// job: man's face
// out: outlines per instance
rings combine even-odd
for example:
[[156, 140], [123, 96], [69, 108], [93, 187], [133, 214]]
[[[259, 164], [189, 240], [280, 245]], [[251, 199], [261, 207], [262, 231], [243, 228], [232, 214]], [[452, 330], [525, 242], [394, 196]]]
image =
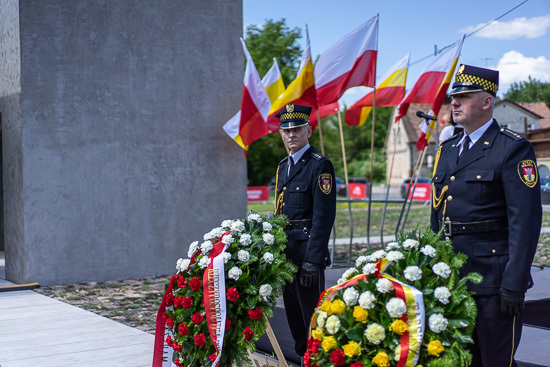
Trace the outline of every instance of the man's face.
[[305, 147], [308, 142], [308, 140], [311, 136], [311, 127], [308, 125], [299, 127], [286, 129], [281, 129], [279, 130], [285, 145], [289, 150], [293, 154], [297, 152], [304, 147]]
[[485, 92], [473, 92], [471, 93], [463, 93], [452, 96], [452, 100], [451, 104], [453, 117], [454, 121], [461, 125], [468, 130], [469, 129], [473, 131], [489, 120], [490, 116], [488, 118], [486, 113], [490, 112], [492, 101], [492, 96]]

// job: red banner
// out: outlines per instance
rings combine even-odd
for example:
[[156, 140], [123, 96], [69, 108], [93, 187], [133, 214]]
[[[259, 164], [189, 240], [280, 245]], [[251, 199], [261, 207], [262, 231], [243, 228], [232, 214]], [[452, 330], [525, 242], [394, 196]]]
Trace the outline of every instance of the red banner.
[[269, 199], [269, 187], [267, 186], [251, 186], [247, 188], [247, 200], [250, 201], [268, 201]]
[[349, 186], [349, 192], [350, 198], [355, 199], [365, 199], [366, 197], [366, 184], [362, 184], [350, 183]]
[[[431, 188], [430, 183], [417, 183], [416, 186], [412, 186], [410, 190], [408, 199], [409, 201], [411, 197], [411, 193], [413, 195], [412, 200], [415, 201], [429, 201], [431, 197]], [[413, 187], [414, 187], [414, 193], [412, 193], [412, 191]]]

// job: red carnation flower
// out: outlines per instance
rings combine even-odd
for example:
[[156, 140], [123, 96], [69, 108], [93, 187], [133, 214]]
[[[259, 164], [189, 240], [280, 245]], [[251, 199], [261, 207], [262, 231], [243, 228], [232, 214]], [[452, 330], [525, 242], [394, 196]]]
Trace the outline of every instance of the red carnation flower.
[[245, 339], [246, 341], [250, 340], [253, 336], [254, 335], [254, 331], [249, 327], [245, 327], [247, 328], [241, 333], [245, 335]]
[[336, 366], [340, 366], [344, 365], [345, 361], [345, 356], [344, 352], [340, 349], [336, 349], [331, 352], [330, 359], [331, 363], [332, 363]]
[[168, 335], [166, 339], [166, 344], [170, 346], [171, 346], [172, 340], [170, 335]]
[[181, 307], [184, 309], [188, 309], [192, 307], [193, 303], [193, 299], [190, 297], [184, 297], [181, 301]]
[[262, 311], [256, 307], [257, 308], [251, 309], [248, 312], [248, 313], [251, 320], [257, 320], [261, 319], [262, 315]]
[[177, 284], [179, 288], [185, 288], [187, 284], [187, 281], [185, 277], [181, 276], [179, 278], [178, 276]]
[[175, 365], [179, 367], [183, 367], [183, 363], [181, 362], [179, 358], [176, 358], [176, 360], [174, 362]]
[[165, 297], [165, 305], [168, 307], [173, 305], [174, 303], [174, 295], [170, 292], [168, 292]]
[[189, 285], [193, 291], [196, 291], [201, 288], [202, 284], [201, 280], [197, 277], [193, 277], [189, 283]]
[[184, 336], [188, 334], [189, 332], [189, 330], [186, 324], [185, 323], [181, 323], [178, 328], [178, 331], [180, 335]]
[[318, 339], [313, 339], [311, 344], [311, 348], [309, 349], [308, 349], [312, 354], [316, 354], [319, 353], [319, 346], [321, 345], [321, 341], [317, 340]]
[[239, 294], [236, 288], [229, 288], [227, 292], [227, 299], [230, 301], [234, 302], [239, 298]]
[[350, 365], [352, 366], [349, 367], [363, 367], [363, 364], [359, 361], [357, 362], [356, 362]]
[[226, 318], [225, 330], [229, 330], [231, 327], [231, 320], [228, 318]]
[[305, 367], [311, 367], [310, 354], [309, 352], [306, 352], [303, 357], [303, 362]]
[[204, 318], [204, 316], [200, 313], [196, 313], [192, 315], [191, 320], [195, 325], [199, 325], [203, 322]]
[[201, 333], [199, 334], [198, 334], [194, 337], [194, 341], [195, 345], [196, 345], [201, 347], [205, 345], [206, 341], [205, 335]]
[[180, 344], [175, 341], [174, 341], [173, 345], [173, 349], [177, 352], [182, 352], [183, 349], [181, 344]]
[[216, 353], [212, 353], [209, 357], [209, 359], [212, 363], [213, 362], [215, 361], [217, 357]]
[[174, 319], [171, 317], [170, 317], [166, 320], [166, 324], [170, 327], [173, 327], [174, 323]]

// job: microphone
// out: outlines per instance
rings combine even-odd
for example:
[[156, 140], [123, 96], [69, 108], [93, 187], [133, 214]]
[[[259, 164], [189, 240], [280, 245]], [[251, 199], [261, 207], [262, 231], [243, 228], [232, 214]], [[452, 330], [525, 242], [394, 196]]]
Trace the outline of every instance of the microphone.
[[427, 120], [431, 120], [435, 121], [438, 120], [434, 117], [430, 115], [426, 114], [421, 111], [417, 111], [416, 114], [417, 117], [423, 118]]

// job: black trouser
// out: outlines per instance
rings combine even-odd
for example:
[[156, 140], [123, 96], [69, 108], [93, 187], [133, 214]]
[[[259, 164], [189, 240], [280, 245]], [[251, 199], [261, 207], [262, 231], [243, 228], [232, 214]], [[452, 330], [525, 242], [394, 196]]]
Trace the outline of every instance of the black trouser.
[[514, 356], [520, 341], [522, 331], [523, 317], [523, 311], [515, 317], [511, 317], [505, 316], [500, 313], [500, 298], [497, 294], [490, 296], [474, 296], [478, 310], [475, 329], [473, 335], [474, 345], [468, 345], [473, 357], [471, 367], [513, 367], [517, 366]]
[[295, 350], [298, 355], [302, 356], [306, 353], [307, 345], [308, 333], [310, 322], [321, 293], [325, 287], [325, 277], [324, 270], [320, 270], [319, 285], [305, 288], [300, 285], [300, 275], [299, 270], [292, 282], [286, 285], [283, 295], [285, 310], [288, 322], [295, 344]]

